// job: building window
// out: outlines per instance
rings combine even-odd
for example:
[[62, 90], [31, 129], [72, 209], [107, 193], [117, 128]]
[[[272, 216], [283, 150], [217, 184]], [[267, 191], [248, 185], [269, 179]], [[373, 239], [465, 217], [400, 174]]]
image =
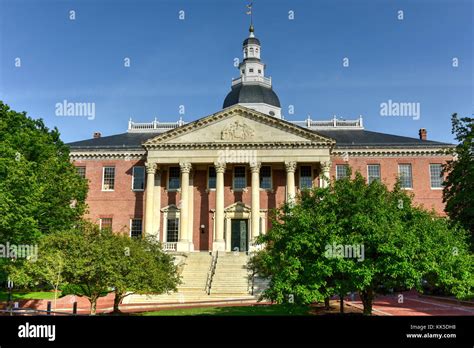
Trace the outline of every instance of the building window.
[[80, 166], [76, 167], [77, 172], [80, 177], [84, 179], [86, 176], [86, 167], [84, 166]]
[[166, 241], [169, 242], [178, 242], [179, 221], [179, 219], [177, 218], [168, 218], [167, 221], [167, 232]]
[[430, 164], [430, 174], [431, 188], [442, 188], [443, 179], [442, 172], [442, 165], [440, 164]]
[[312, 172], [312, 167], [310, 166], [301, 166], [300, 169], [300, 189], [304, 189], [311, 188], [313, 183]]
[[104, 167], [103, 170], [103, 175], [102, 190], [105, 191], [113, 191], [114, 189], [115, 175], [115, 167]]
[[243, 68], [242, 73], [243, 74], [245, 74], [245, 70]]
[[258, 69], [258, 73], [261, 74], [262, 73], [261, 69]]
[[339, 180], [347, 177], [348, 165], [336, 165], [336, 180]]
[[133, 176], [132, 181], [132, 189], [135, 191], [142, 191], [144, 190], [145, 182], [145, 167], [141, 166], [135, 166], [137, 167], [133, 167], [133, 171], [132, 176]]
[[376, 164], [371, 164], [373, 165], [368, 165], [367, 170], [368, 168], [368, 184], [376, 180], [380, 181], [380, 165]]
[[253, 73], [254, 71], [254, 69], [252, 68], [248, 70], [250, 71], [248, 72]]
[[260, 188], [263, 189], [271, 189], [272, 187], [272, 173], [271, 166], [262, 166], [260, 170]]
[[215, 167], [211, 166], [208, 170], [208, 189], [216, 189], [216, 174]]
[[401, 186], [401, 188], [409, 189], [412, 188], [412, 169], [411, 164], [400, 164], [399, 167], [399, 175]]
[[130, 229], [131, 233], [131, 237], [136, 237], [138, 238], [142, 236], [142, 219], [136, 218], [132, 219], [131, 220], [131, 227]]
[[105, 230], [112, 231], [112, 218], [100, 218], [100, 222], [99, 227], [101, 231], [107, 231]]
[[236, 190], [241, 190], [246, 188], [246, 167], [242, 166], [237, 166], [235, 167], [234, 168], [233, 189]]
[[171, 190], [176, 190], [180, 188], [180, 168], [178, 167], [170, 167], [169, 169], [168, 182], [168, 189]]

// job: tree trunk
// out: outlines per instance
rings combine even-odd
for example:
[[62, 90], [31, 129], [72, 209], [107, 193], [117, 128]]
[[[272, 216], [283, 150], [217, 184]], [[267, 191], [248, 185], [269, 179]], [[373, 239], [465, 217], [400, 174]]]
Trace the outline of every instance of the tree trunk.
[[372, 308], [373, 296], [374, 298], [372, 289], [368, 289], [370, 290], [362, 291], [359, 294], [364, 307], [363, 312], [364, 315], [371, 315], [372, 313]]
[[330, 310], [330, 298], [328, 297], [327, 296], [324, 300], [325, 308], [326, 310]]
[[341, 294], [339, 295], [340, 299], [340, 313], [344, 313], [344, 296]]
[[96, 315], [96, 310], [98, 297], [94, 297], [90, 299], [91, 307], [90, 314], [92, 315]]
[[114, 300], [113, 313], [117, 313], [115, 314], [121, 313], [120, 309], [119, 308], [120, 303], [123, 297], [123, 293], [119, 292], [116, 291], [115, 294]]

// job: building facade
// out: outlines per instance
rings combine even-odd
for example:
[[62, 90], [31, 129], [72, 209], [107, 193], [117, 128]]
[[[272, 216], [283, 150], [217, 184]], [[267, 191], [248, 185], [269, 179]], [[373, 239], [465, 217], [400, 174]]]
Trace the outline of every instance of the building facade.
[[254, 238], [271, 227], [269, 216], [272, 209], [289, 200], [294, 200], [300, 190], [328, 185], [328, 180], [336, 180], [345, 176], [348, 166], [361, 173], [369, 181], [380, 180], [390, 187], [400, 178], [402, 187], [413, 194], [414, 202], [443, 214], [441, 165], [451, 158], [443, 153], [449, 144], [426, 140], [426, 129], [420, 129], [417, 139], [365, 130], [362, 119], [317, 121], [309, 118], [303, 121], [284, 120], [279, 99], [272, 87], [272, 79], [265, 76], [265, 66], [261, 60], [261, 46], [251, 25], [248, 36], [243, 43], [243, 60], [239, 67], [240, 76], [232, 81], [231, 90], [225, 99], [222, 110], [189, 123], [183, 121], [139, 123], [129, 121], [127, 133], [103, 137], [98, 133], [91, 139], [70, 143], [71, 158], [79, 173], [89, 180], [88, 217], [102, 228], [108, 228], [134, 236], [151, 235], [163, 243], [166, 250], [183, 252], [216, 250], [235, 251], [252, 250]]

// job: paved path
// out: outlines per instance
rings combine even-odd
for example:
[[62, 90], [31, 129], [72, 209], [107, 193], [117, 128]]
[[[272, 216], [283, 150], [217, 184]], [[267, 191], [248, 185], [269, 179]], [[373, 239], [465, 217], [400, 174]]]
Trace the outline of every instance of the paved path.
[[[373, 315], [388, 316], [470, 316], [474, 316], [474, 306], [468, 306], [454, 303], [450, 303], [431, 298], [421, 297], [412, 291], [408, 293], [402, 293], [403, 297], [401, 299], [398, 294], [387, 296], [380, 296], [374, 301], [373, 310]], [[362, 302], [358, 300], [354, 301], [347, 300], [347, 304], [355, 307], [361, 309], [363, 308]], [[399, 303], [399, 298], [403, 302]]]

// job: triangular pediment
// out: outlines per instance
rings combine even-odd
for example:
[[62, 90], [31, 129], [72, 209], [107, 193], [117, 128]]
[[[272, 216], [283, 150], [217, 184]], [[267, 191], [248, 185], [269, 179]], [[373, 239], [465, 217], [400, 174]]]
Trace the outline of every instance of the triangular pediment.
[[251, 211], [251, 207], [247, 205], [242, 202], [235, 202], [224, 209], [225, 212], [246, 213], [250, 213]]
[[156, 146], [161, 146], [192, 145], [201, 146], [205, 144], [223, 144], [227, 145], [250, 144], [292, 144], [330, 146], [334, 144], [334, 140], [317, 134], [311, 131], [288, 122], [239, 105], [228, 108], [185, 125], [174, 129], [150, 139], [143, 144], [147, 148], [152, 148]]

